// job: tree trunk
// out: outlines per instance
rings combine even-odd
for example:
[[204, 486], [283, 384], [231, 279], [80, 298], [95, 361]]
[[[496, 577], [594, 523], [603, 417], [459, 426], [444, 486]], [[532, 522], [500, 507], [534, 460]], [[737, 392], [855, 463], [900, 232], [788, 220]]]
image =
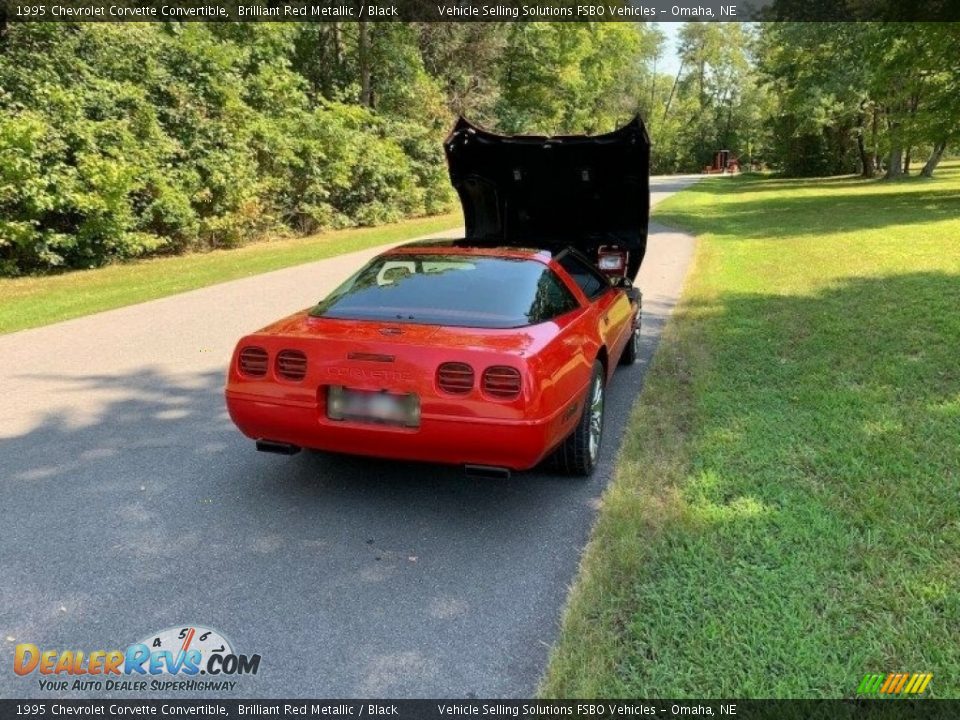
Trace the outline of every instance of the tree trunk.
[[946, 140], [941, 140], [936, 143], [930, 156], [922, 169], [921, 174], [924, 177], [931, 178], [944, 153], [946, 148], [947, 142]]
[[887, 170], [885, 176], [886, 179], [895, 179], [902, 176], [903, 166], [902, 158], [903, 152], [902, 146], [895, 144], [890, 151]]
[[856, 137], [858, 153], [861, 164], [861, 176], [865, 178], [872, 179], [875, 175], [875, 160], [871, 152], [867, 150], [865, 137], [866, 131], [866, 113], [867, 101], [863, 100], [860, 105], [858, 114], [856, 118], [857, 132]]
[[871, 153], [868, 152], [862, 131], [857, 134], [857, 146], [861, 164], [861, 176], [865, 178], [873, 178], [875, 175], [875, 163]]
[[334, 20], [331, 24], [335, 66], [338, 72], [341, 69], [343, 61], [342, 43], [341, 38], [340, 23]]
[[358, 40], [359, 49], [359, 63], [361, 86], [360, 99], [360, 104], [372, 108], [371, 73], [370, 58], [369, 35], [368, 21], [362, 20], [358, 23], [359, 41]]
[[653, 68], [651, 76], [650, 112], [647, 113], [648, 117], [652, 115], [655, 102], [656, 84], [656, 76], [657, 63], [659, 55], [655, 54], [653, 58]]
[[[910, 97], [909, 106], [910, 125], [913, 126], [914, 122], [913, 118], [915, 117], [918, 109], [920, 99], [918, 94], [915, 93]], [[903, 175], [909, 175], [910, 171], [911, 158], [912, 154], [912, 144], [908, 143], [903, 162]]]
[[727, 118], [724, 133], [724, 146], [727, 148], [731, 147], [730, 138], [732, 131], [732, 101], [728, 101], [727, 110]]
[[891, 143], [885, 176], [886, 180], [900, 178], [902, 174], [902, 159], [903, 151], [902, 142], [900, 138], [900, 123], [893, 121], [892, 117], [888, 114], [887, 121], [889, 135], [891, 139]]
[[699, 71], [698, 75], [699, 85], [699, 105], [702, 113], [706, 103], [705, 80], [705, 61], [701, 59], [699, 63]]
[[663, 121], [665, 121], [668, 115], [673, 99], [675, 95], [684, 66], [684, 61], [681, 59], [680, 65], [678, 69], [677, 74], [665, 107], [663, 117]]

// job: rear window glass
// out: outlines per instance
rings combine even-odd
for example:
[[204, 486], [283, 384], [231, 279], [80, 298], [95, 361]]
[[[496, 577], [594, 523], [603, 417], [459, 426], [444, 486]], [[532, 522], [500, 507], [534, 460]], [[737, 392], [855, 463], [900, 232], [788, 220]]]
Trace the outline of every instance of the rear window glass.
[[611, 286], [608, 279], [571, 253], [567, 253], [558, 258], [558, 262], [580, 288], [588, 298], [594, 298]]
[[547, 266], [537, 261], [508, 258], [437, 255], [389, 255], [375, 259], [337, 289], [310, 312], [312, 316], [341, 319], [372, 320], [485, 328], [513, 328], [539, 323], [575, 309], [578, 305], [574, 297]]

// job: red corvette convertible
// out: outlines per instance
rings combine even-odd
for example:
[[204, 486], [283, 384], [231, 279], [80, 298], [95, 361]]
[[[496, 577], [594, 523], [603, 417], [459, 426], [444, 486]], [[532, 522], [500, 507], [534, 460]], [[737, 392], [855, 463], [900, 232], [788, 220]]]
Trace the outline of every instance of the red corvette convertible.
[[605, 388], [618, 363], [631, 364], [638, 355], [641, 295], [632, 285], [647, 242], [649, 140], [639, 119], [611, 134], [591, 137], [508, 137], [491, 134], [460, 120], [445, 144], [451, 177], [463, 204], [467, 239], [423, 241], [400, 246], [375, 258], [320, 303], [240, 339], [229, 368], [225, 399], [233, 422], [263, 450], [291, 454], [304, 447], [353, 454], [464, 465], [472, 475], [501, 476], [534, 466], [551, 455], [566, 472], [588, 476], [595, 467], [603, 433]]

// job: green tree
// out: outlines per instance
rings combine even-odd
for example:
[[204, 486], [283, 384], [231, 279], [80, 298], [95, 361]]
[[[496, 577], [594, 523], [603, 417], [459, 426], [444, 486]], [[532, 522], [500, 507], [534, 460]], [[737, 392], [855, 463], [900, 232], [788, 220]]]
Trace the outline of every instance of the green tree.
[[873, 26], [842, 23], [796, 23], [766, 23], [761, 26], [758, 47], [759, 67], [764, 80], [778, 103], [769, 121], [774, 135], [774, 161], [790, 175], [825, 175], [849, 172], [855, 169], [858, 159], [860, 172], [867, 177], [872, 177], [876, 167], [875, 155], [878, 141], [876, 120], [876, 106], [870, 103], [869, 79], [864, 72], [867, 50], [875, 40]]
[[608, 131], [627, 120], [639, 110], [647, 82], [647, 62], [656, 52], [656, 35], [646, 26], [624, 23], [553, 23], [520, 23], [511, 25], [501, 66], [500, 97], [497, 106], [498, 127], [507, 132], [537, 132], [551, 134]]
[[780, 104], [771, 120], [780, 150], [780, 165], [793, 174], [824, 174], [847, 171], [854, 144], [861, 174], [872, 178], [883, 165], [886, 177], [895, 178], [908, 171], [913, 148], [931, 148], [931, 154], [923, 173], [931, 175], [950, 140], [956, 136], [958, 81], [957, 52], [960, 28], [956, 23], [763, 23], [759, 48], [760, 69]]
[[373, 34], [370, 55], [378, 63], [371, 75], [371, 101], [379, 96], [381, 111], [360, 106], [351, 74], [357, 67], [356, 35], [341, 36], [342, 64], [324, 76], [307, 60], [310, 34], [315, 48], [321, 47], [316, 28], [283, 24], [135, 24], [14, 25], [6, 35], [0, 63], [0, 273], [13, 274], [59, 267], [87, 267], [149, 253], [234, 245], [265, 232], [307, 232], [323, 227], [377, 223], [444, 208], [451, 196], [439, 144], [448, 120], [442, 96], [420, 61], [416, 32], [403, 25]]

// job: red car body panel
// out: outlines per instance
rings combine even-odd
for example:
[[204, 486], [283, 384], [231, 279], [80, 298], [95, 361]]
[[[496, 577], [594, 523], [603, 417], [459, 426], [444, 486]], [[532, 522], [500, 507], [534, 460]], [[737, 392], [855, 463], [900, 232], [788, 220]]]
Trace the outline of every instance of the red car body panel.
[[[535, 466], [572, 432], [580, 416], [595, 360], [603, 360], [608, 380], [631, 336], [638, 310], [625, 291], [611, 286], [591, 301], [547, 252], [509, 248], [444, 248], [444, 253], [534, 259], [549, 266], [576, 297], [579, 307], [550, 321], [522, 328], [485, 329], [314, 317], [302, 310], [240, 340], [231, 361], [225, 394], [232, 421], [247, 437], [307, 448], [387, 458], [467, 465], [485, 465], [520, 470]], [[414, 393], [420, 398], [420, 425], [414, 428], [327, 418], [327, 387], [334, 385], [360, 390]], [[450, 395], [437, 386], [437, 368], [446, 361], [470, 364], [478, 381], [487, 366], [510, 366], [521, 372], [521, 392], [514, 400], [487, 396], [476, 381], [467, 395]], [[276, 373], [276, 354], [287, 349], [303, 351], [307, 358], [306, 376], [300, 381], [288, 381]], [[264, 377], [246, 377], [239, 369], [239, 352], [250, 345], [268, 352], [268, 369]], [[395, 248], [390, 254], [434, 253], [421, 245]]]

